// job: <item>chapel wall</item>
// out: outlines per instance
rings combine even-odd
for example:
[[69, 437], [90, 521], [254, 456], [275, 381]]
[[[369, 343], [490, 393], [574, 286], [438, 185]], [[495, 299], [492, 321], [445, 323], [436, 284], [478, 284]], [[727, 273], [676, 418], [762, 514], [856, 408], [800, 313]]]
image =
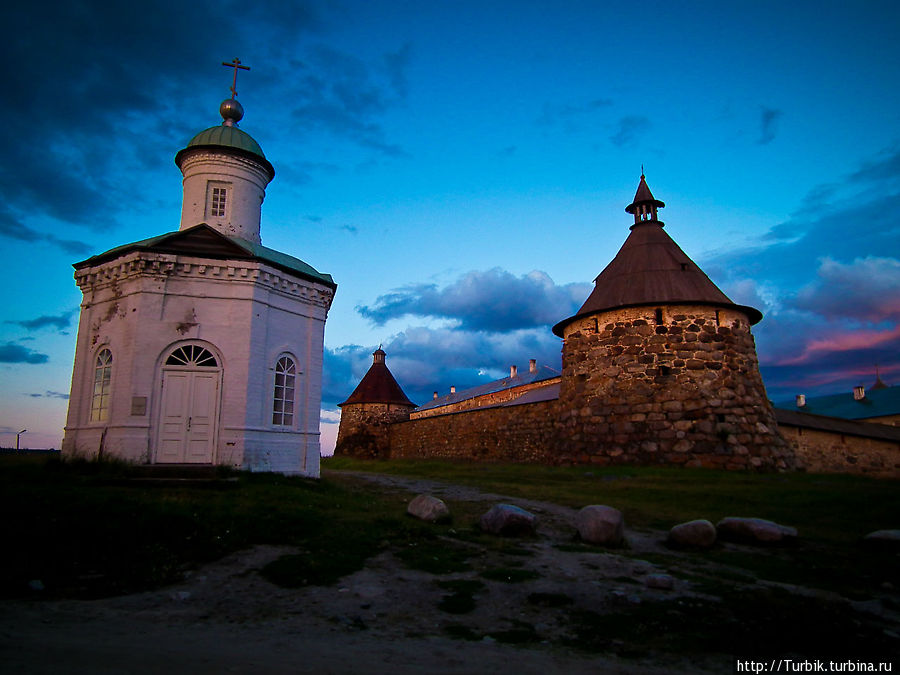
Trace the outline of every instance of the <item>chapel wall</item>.
[[746, 315], [736, 309], [691, 305], [627, 308], [604, 312], [575, 320], [565, 327], [560, 401], [559, 460], [573, 462], [668, 464], [735, 469], [784, 469], [793, 467], [792, 450], [780, 435], [759, 373], [755, 345]]

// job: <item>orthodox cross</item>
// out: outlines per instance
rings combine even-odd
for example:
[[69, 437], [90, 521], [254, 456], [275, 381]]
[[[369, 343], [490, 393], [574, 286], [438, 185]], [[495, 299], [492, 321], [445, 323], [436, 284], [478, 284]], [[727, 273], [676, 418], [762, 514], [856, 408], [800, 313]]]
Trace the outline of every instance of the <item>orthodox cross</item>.
[[222, 63], [223, 66], [230, 67], [234, 68], [234, 72], [233, 83], [230, 89], [232, 93], [232, 99], [236, 98], [236, 83], [237, 73], [238, 69], [246, 70], [250, 71], [250, 67], [242, 65], [239, 58], [235, 57], [231, 63], [223, 62]]

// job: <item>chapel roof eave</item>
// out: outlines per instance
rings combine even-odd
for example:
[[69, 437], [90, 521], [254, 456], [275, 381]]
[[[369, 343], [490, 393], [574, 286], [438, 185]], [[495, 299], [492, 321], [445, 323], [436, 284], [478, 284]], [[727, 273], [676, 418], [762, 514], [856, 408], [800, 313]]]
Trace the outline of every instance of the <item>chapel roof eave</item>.
[[227, 236], [202, 223], [185, 230], [181, 230], [122, 245], [73, 264], [74, 269], [78, 270], [106, 263], [133, 252], [163, 253], [198, 257], [216, 260], [238, 260], [262, 262], [295, 277], [323, 285], [335, 291], [337, 286], [330, 274], [319, 272], [300, 259], [240, 238]]

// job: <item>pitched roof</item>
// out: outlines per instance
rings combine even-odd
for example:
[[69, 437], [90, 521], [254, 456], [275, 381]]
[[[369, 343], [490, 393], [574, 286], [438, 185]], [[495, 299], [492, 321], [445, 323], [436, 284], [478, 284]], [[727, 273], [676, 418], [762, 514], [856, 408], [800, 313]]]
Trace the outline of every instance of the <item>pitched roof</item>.
[[[552, 332], [562, 337], [564, 327], [575, 319], [598, 312], [627, 307], [672, 304], [696, 304], [735, 308], [747, 314], [750, 324], [756, 324], [763, 316], [756, 308], [734, 304], [685, 253], [663, 229], [663, 223], [655, 219], [635, 222], [628, 237], [615, 257], [595, 279], [595, 288], [577, 313], [555, 325]], [[663, 203], [653, 199], [648, 187], [642, 196], [642, 188], [647, 186], [642, 178], [634, 203], [653, 203], [658, 206]]]
[[507, 377], [443, 396], [417, 407], [416, 412], [440, 407], [481, 396], [559, 377], [557, 372], [546, 372], [539, 369], [518, 374], [514, 377]]
[[845, 419], [777, 408], [774, 411], [776, 420], [779, 425], [799, 427], [887, 441], [896, 443], [900, 443], [900, 428], [884, 424]]
[[864, 397], [860, 400], [855, 399], [852, 392], [831, 395], [811, 397], [806, 397], [804, 407], [797, 407], [795, 399], [775, 403], [776, 409], [788, 410], [803, 414], [821, 415], [851, 420], [864, 419], [894, 415], [900, 415], [900, 386], [889, 387], [867, 390]]
[[292, 275], [325, 285], [335, 290], [337, 286], [330, 275], [319, 272], [305, 262], [286, 254], [240, 238], [227, 236], [207, 225], [202, 223], [193, 227], [122, 245], [74, 264], [75, 270], [103, 263], [134, 251], [145, 251], [195, 256], [223, 260], [256, 260], [268, 264]]
[[365, 375], [348, 399], [337, 405], [341, 407], [349, 404], [372, 403], [396, 404], [415, 407], [414, 403], [410, 401], [385, 364], [385, 352], [379, 348], [373, 354], [373, 362]]

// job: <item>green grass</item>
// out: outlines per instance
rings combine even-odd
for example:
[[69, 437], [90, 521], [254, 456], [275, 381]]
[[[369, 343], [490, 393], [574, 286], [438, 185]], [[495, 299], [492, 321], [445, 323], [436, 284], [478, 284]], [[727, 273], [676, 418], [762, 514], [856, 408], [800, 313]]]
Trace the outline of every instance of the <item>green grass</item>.
[[401, 547], [433, 536], [434, 528], [404, 516], [405, 506], [395, 497], [340, 480], [320, 481], [267, 474], [231, 474], [224, 480], [181, 486], [168, 481], [147, 484], [140, 468], [111, 462], [71, 463], [39, 457], [0, 457], [0, 507], [5, 515], [0, 524], [0, 539], [6, 554], [0, 557], [0, 596], [28, 595], [30, 581], [41, 580], [45, 596], [95, 597], [152, 588], [179, 580], [185, 570], [259, 543], [295, 546], [301, 551], [265, 567], [264, 574], [281, 585], [326, 584], [362, 567], [368, 558], [389, 546]]
[[900, 526], [900, 481], [836, 474], [823, 475], [798, 473], [765, 474], [662, 467], [551, 467], [527, 464], [472, 463], [428, 460], [365, 461], [346, 458], [329, 458], [322, 462], [324, 469], [369, 471], [424, 478], [467, 485], [499, 494], [545, 501], [577, 508], [592, 504], [605, 504], [623, 510], [628, 527], [667, 529], [678, 523], [700, 518], [716, 521], [725, 516], [755, 516], [797, 527], [804, 538], [844, 544], [854, 543], [868, 532], [879, 529], [893, 529]]

